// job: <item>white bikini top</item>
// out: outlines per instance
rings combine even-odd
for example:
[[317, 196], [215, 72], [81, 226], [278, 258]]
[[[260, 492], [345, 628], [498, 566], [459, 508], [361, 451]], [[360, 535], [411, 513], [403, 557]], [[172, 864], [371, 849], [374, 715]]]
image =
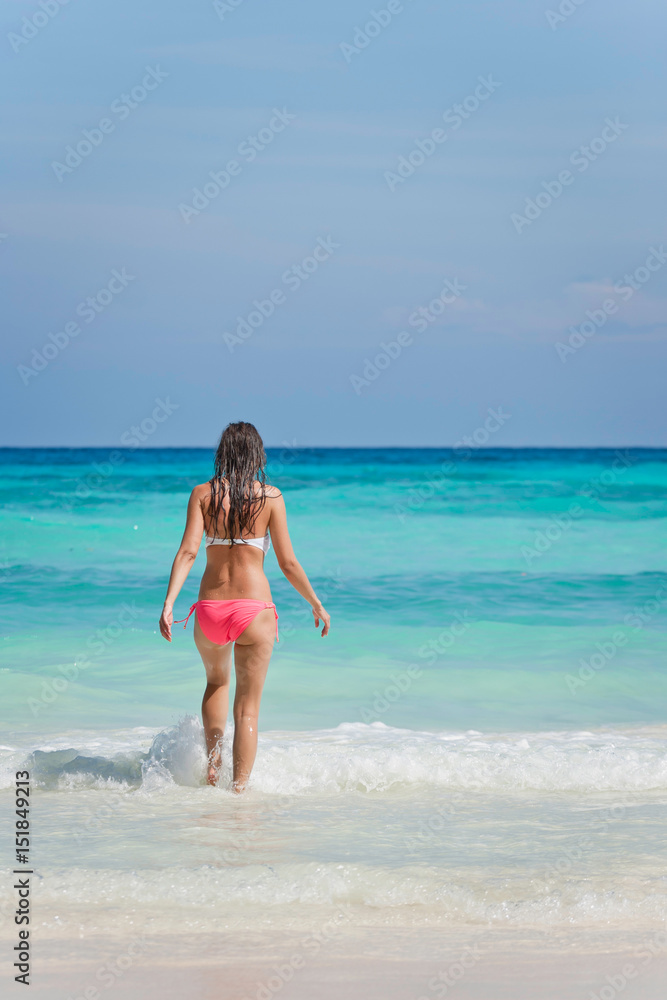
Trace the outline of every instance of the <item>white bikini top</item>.
[[[236, 543], [254, 546], [261, 549], [266, 555], [270, 546], [270, 537], [268, 532], [262, 537], [241, 538], [233, 539]], [[231, 539], [227, 538], [205, 536], [205, 546], [208, 547], [212, 545], [231, 545]]]

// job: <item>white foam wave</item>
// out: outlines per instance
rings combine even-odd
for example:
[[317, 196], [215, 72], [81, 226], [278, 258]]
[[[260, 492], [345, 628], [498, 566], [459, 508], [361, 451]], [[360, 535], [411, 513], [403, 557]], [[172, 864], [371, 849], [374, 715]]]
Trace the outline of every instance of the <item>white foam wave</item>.
[[281, 926], [292, 919], [309, 921], [303, 907], [343, 910], [350, 924], [456, 925], [467, 924], [540, 927], [601, 925], [664, 922], [667, 915], [667, 894], [663, 888], [637, 877], [615, 878], [613, 889], [601, 878], [563, 879], [551, 888], [527, 876], [504, 877], [468, 876], [435, 867], [374, 868], [361, 865], [310, 862], [274, 865], [206, 866], [192, 869], [145, 870], [45, 871], [34, 892], [37, 908], [47, 921], [51, 909], [64, 914], [63, 899], [69, 899], [74, 909], [68, 919], [75, 920], [85, 911], [95, 920], [95, 910], [103, 904], [105, 926], [114, 913], [129, 924], [148, 921], [158, 931], [162, 912], [169, 923], [191, 931], [243, 925], [271, 925], [279, 914]]
[[[475, 731], [433, 733], [391, 728], [377, 721], [371, 725], [356, 723], [343, 724], [334, 729], [311, 732], [277, 732], [262, 734], [251, 787], [254, 791], [271, 795], [335, 795], [345, 793], [385, 793], [418, 788], [478, 792], [634, 792], [667, 789], [667, 727], [598, 731], [483, 734]], [[109, 748], [88, 744], [79, 733], [79, 746], [65, 749], [54, 743], [29, 751], [16, 748], [4, 752], [3, 786], [10, 786], [15, 768], [29, 764], [36, 784], [69, 791], [81, 787], [103, 787], [110, 782], [152, 793], [171, 785], [196, 786], [203, 784], [205, 759], [201, 726], [194, 717], [186, 717], [175, 727], [155, 734], [149, 747], [145, 729], [132, 740], [125, 733], [121, 752], [109, 753]], [[228, 732], [223, 749], [222, 788], [229, 786], [231, 746]]]
[[458, 733], [423, 733], [392, 729], [378, 722], [371, 725], [345, 724], [334, 730], [307, 734], [270, 734], [265, 738], [253, 778], [253, 787], [264, 792], [296, 795], [317, 793], [364, 792], [385, 792], [410, 787], [487, 792], [540, 791], [634, 791], [667, 788], [667, 732], [531, 733], [506, 734]]

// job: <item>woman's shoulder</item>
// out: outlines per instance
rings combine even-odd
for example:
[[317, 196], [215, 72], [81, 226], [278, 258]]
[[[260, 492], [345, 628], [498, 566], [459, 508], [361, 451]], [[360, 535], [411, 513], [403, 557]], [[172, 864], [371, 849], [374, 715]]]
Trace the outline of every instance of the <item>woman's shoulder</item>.
[[275, 499], [282, 496], [281, 491], [277, 487], [270, 484], [265, 484], [264, 489], [264, 495], [269, 499]]
[[197, 485], [192, 489], [191, 498], [197, 499], [201, 502], [206, 498], [210, 497], [211, 486], [210, 482], [206, 482]]

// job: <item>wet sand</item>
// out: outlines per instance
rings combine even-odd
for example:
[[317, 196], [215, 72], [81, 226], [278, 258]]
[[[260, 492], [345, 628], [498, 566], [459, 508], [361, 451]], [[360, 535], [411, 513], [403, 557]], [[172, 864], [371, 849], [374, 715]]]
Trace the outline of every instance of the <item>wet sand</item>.
[[40, 1000], [112, 1000], [115, 996], [131, 1000], [170, 1000], [189, 996], [201, 1000], [359, 1000], [440, 1000], [443, 996], [464, 1000], [616, 1000], [664, 1000], [667, 984], [667, 951], [646, 944], [655, 940], [655, 929], [633, 934], [632, 940], [620, 929], [614, 932], [568, 935], [556, 931], [537, 936], [479, 929], [451, 934], [440, 929], [404, 932], [395, 930], [346, 933], [322, 944], [318, 952], [308, 956], [298, 951], [298, 938], [280, 933], [238, 936], [226, 934], [150, 939], [132, 948], [130, 940], [37, 941], [30, 994]]

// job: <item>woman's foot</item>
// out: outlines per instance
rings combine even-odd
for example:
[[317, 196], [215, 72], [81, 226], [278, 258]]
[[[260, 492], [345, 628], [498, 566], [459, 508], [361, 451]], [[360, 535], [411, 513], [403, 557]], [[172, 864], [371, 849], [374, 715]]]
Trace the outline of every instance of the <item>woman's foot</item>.
[[217, 786], [221, 764], [221, 759], [220, 752], [216, 750], [217, 751], [212, 751], [209, 757], [207, 768], [207, 776], [206, 780], [208, 785]]

